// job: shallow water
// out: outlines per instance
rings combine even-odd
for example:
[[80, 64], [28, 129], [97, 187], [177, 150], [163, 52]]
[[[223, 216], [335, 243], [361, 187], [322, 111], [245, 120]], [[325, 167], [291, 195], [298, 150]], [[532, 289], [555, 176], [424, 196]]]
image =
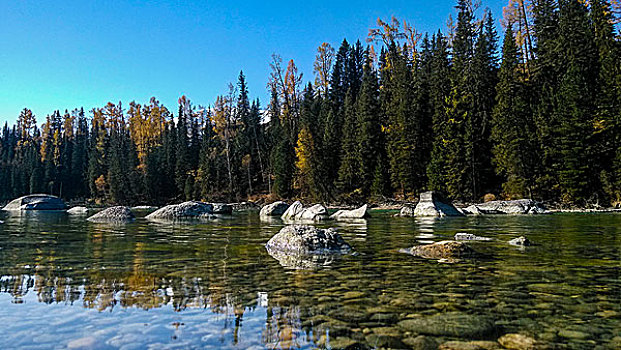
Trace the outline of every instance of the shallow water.
[[[496, 340], [506, 333], [521, 333], [537, 340], [537, 348], [615, 349], [621, 346], [621, 214], [568, 214], [453, 218], [430, 220], [391, 218], [392, 212], [375, 212], [370, 220], [354, 223], [325, 223], [322, 227], [335, 226], [359, 254], [317, 262], [321, 265], [307, 271], [288, 268], [267, 253], [263, 244], [284, 225], [281, 221], [260, 222], [257, 213], [245, 213], [211, 222], [175, 224], [150, 223], [140, 216], [135, 223], [124, 225], [97, 225], [62, 213], [42, 213], [17, 216], [0, 215], [0, 277], [0, 349], [78, 348], [101, 349], [232, 348], [236, 349], [343, 348], [420, 348], [424, 342], [433, 347], [451, 341]], [[419, 243], [449, 239], [458, 231], [494, 238], [493, 242], [471, 242], [472, 247], [485, 255], [449, 264], [406, 255], [398, 251]], [[537, 244], [521, 250], [505, 242], [522, 234]]]

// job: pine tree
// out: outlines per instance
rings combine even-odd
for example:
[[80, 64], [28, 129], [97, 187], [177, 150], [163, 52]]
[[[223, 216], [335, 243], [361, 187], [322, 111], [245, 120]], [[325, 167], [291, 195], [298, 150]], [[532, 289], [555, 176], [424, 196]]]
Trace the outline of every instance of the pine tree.
[[358, 170], [359, 166], [358, 162], [359, 158], [358, 138], [359, 126], [357, 118], [356, 105], [351, 89], [349, 89], [344, 102], [345, 116], [345, 121], [343, 131], [343, 139], [341, 145], [341, 162], [339, 170], [338, 187], [341, 193], [349, 193], [358, 188], [359, 182]]

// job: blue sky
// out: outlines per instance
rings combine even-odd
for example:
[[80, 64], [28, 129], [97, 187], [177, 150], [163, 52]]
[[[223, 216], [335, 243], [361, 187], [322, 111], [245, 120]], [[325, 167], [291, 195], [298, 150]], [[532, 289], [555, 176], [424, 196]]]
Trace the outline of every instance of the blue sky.
[[[344, 36], [350, 41], [364, 38], [378, 17], [386, 19], [393, 15], [414, 24], [419, 31], [435, 31], [444, 27], [449, 14], [454, 13], [454, 1], [351, 1], [94, 1], [3, 0], [0, 15], [0, 121], [14, 122], [22, 108], [27, 107], [35, 112], [39, 123], [55, 109], [70, 109], [83, 106], [86, 110], [121, 100], [125, 106], [133, 100], [144, 104], [153, 95], [174, 111], [178, 97], [185, 93], [195, 105], [212, 103], [217, 95], [226, 92], [228, 83], [236, 81], [239, 71], [243, 70], [248, 80], [251, 96], [260, 98], [263, 106], [266, 102], [270, 55], [277, 52], [286, 61], [292, 57], [308, 81], [313, 79], [312, 66], [317, 46], [326, 41], [337, 49]], [[506, 1], [485, 1], [482, 6], [492, 8], [497, 24]]]

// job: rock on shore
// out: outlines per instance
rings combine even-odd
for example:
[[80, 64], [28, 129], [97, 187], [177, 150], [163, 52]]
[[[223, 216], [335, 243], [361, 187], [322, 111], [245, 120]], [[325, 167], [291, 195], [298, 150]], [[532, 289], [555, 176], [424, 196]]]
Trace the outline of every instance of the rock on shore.
[[195, 201], [189, 201], [178, 204], [164, 206], [145, 217], [149, 220], [173, 220], [192, 219], [209, 218], [213, 213], [214, 206], [211, 204]]
[[420, 199], [413, 211], [404, 206], [401, 211], [401, 216], [437, 217], [454, 216], [463, 216], [463, 214], [459, 211], [438, 192], [432, 191], [428, 191], [420, 194]]
[[328, 211], [323, 205], [319, 204], [314, 205], [308, 208], [304, 208], [301, 202], [296, 201], [284, 212], [281, 218], [286, 221], [316, 221], [323, 220], [328, 218]]
[[277, 201], [270, 204], [263, 206], [260, 211], [260, 217], [279, 217], [283, 215], [289, 207], [290, 206], [286, 203], [282, 201]]
[[223, 203], [213, 203], [212, 206], [213, 206], [212, 213], [215, 214], [224, 215], [228, 215], [232, 214], [233, 210], [233, 208], [231, 205]]
[[63, 200], [58, 197], [50, 195], [44, 194], [33, 194], [18, 198], [8, 203], [2, 210], [9, 211], [32, 210], [65, 210], [67, 206], [66, 205]]
[[115, 206], [103, 210], [95, 214], [87, 219], [89, 221], [99, 223], [105, 223], [109, 222], [114, 223], [120, 223], [133, 221], [136, 218], [132, 211], [128, 207], [122, 206]]
[[339, 210], [330, 216], [331, 219], [338, 220], [359, 219], [363, 219], [369, 216], [367, 211], [368, 205], [365, 204], [361, 207], [357, 209], [351, 210]]
[[519, 199], [521, 200], [493, 201], [469, 206], [463, 209], [464, 213], [473, 215], [498, 214], [540, 214], [547, 213], [547, 209], [540, 203], [530, 199]]

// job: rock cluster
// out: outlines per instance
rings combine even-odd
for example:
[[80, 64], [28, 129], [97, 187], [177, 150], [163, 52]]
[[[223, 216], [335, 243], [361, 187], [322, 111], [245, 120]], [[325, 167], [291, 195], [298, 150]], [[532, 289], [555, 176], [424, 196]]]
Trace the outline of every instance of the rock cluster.
[[8, 203], [2, 210], [9, 211], [34, 210], [66, 210], [66, 205], [63, 200], [58, 197], [50, 195], [44, 194], [33, 194], [18, 198]]
[[120, 223], [134, 221], [135, 217], [132, 211], [128, 207], [122, 206], [115, 206], [103, 210], [95, 214], [87, 219], [89, 221], [99, 223]]

